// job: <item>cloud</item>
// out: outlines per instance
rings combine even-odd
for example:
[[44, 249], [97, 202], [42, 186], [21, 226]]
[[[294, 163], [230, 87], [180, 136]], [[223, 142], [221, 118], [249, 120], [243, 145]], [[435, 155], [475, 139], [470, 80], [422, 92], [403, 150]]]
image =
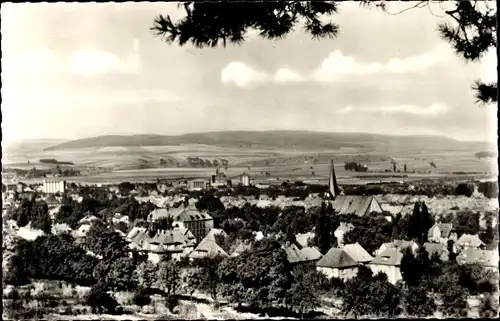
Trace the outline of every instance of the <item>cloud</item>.
[[493, 82], [498, 80], [498, 76], [496, 68], [497, 64], [497, 58], [496, 53], [494, 49], [490, 49], [483, 58], [481, 62], [481, 67], [480, 76], [482, 81], [489, 82]]
[[312, 73], [311, 78], [317, 81], [321, 81], [325, 82], [334, 81], [344, 76], [354, 75], [355, 76], [384, 73], [389, 74], [414, 73], [423, 72], [445, 61], [449, 52], [449, 48], [444, 45], [439, 45], [432, 52], [428, 52], [418, 55], [401, 58], [392, 58], [385, 63], [377, 62], [369, 62], [357, 61], [354, 57], [344, 56], [340, 50], [336, 50], [329, 54], [322, 62], [319, 68]]
[[132, 45], [133, 53], [123, 60], [111, 53], [103, 51], [77, 50], [79, 51], [74, 52], [72, 62], [72, 72], [76, 74], [87, 75], [107, 74], [114, 73], [136, 73], [140, 72], [141, 67], [139, 53], [139, 40], [134, 38]]
[[56, 71], [54, 70], [58, 69], [57, 60], [51, 50], [43, 47], [37, 47], [29, 50], [18, 56], [5, 55], [2, 59], [2, 66], [3, 72], [10, 73], [42, 73]]
[[268, 79], [268, 75], [262, 72], [257, 71], [249, 67], [245, 64], [241, 62], [230, 62], [221, 72], [221, 79], [222, 83], [227, 84], [232, 83], [239, 87], [246, 87], [254, 83], [262, 82]]
[[443, 114], [449, 110], [448, 106], [440, 103], [436, 103], [426, 107], [420, 107], [411, 105], [389, 106], [347, 106], [343, 108], [338, 110], [337, 113], [345, 114], [359, 111], [364, 112], [371, 113], [394, 114], [408, 114], [418, 116], [431, 117]]
[[437, 46], [433, 51], [418, 55], [401, 58], [392, 58], [385, 62], [367, 62], [359, 61], [353, 57], [344, 55], [339, 49], [332, 52], [323, 60], [319, 66], [308, 75], [301, 75], [288, 68], [280, 68], [272, 76], [264, 72], [255, 70], [248, 66], [242, 62], [232, 62], [225, 67], [221, 73], [221, 79], [224, 84], [232, 83], [240, 87], [247, 87], [252, 84], [268, 82], [282, 83], [280, 84], [305, 81], [322, 82], [332, 82], [346, 79], [346, 77], [356, 77], [368, 75], [383, 75], [413, 73], [421, 73], [441, 64], [449, 58], [450, 50], [446, 44]]
[[293, 82], [299, 82], [304, 80], [304, 78], [300, 75], [287, 68], [281, 68], [276, 71], [276, 72], [273, 79], [274, 81], [282, 83]]

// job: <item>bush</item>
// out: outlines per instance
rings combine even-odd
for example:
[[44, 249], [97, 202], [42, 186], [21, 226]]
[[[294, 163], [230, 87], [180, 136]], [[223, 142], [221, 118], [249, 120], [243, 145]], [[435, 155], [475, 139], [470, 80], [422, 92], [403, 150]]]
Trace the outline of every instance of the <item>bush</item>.
[[150, 304], [152, 300], [151, 299], [144, 288], [140, 287], [134, 294], [133, 298], [132, 299], [132, 303], [141, 307], [145, 306]]
[[113, 313], [115, 312], [118, 305], [117, 301], [109, 294], [107, 292], [107, 287], [102, 283], [98, 283], [93, 286], [91, 290], [86, 299], [86, 303], [95, 311], [98, 313], [102, 313], [104, 311], [108, 312]]
[[179, 303], [179, 300], [177, 296], [175, 295], [169, 295], [171, 296], [167, 296], [165, 300], [165, 305], [169, 310], [172, 314], [174, 309]]

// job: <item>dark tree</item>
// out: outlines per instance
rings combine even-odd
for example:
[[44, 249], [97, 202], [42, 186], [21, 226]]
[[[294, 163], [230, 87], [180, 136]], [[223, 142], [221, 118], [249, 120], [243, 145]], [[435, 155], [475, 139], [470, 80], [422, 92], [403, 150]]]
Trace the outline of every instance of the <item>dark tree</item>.
[[481, 303], [479, 307], [479, 314], [481, 318], [490, 319], [497, 318], [498, 316], [498, 307], [497, 298], [495, 298], [491, 295], [486, 295], [488, 296], [484, 296], [481, 300]]
[[414, 286], [410, 286], [404, 297], [404, 304], [405, 310], [407, 315], [415, 317], [427, 317], [433, 315], [437, 308], [437, 306], [433, 298], [429, 297], [427, 293], [427, 289], [424, 287]]
[[196, 208], [201, 211], [206, 210], [210, 212], [214, 212], [219, 210], [223, 212], [225, 208], [223, 204], [220, 200], [220, 199], [216, 197], [212, 194], [211, 193], [207, 193], [202, 196], [196, 204]]
[[401, 290], [388, 282], [387, 277], [384, 273], [380, 273], [374, 276], [369, 268], [362, 266], [358, 270], [357, 276], [345, 282], [345, 287], [343, 291], [343, 303], [342, 310], [344, 314], [352, 315], [356, 318], [365, 316], [386, 317], [393, 317], [399, 313], [399, 305], [401, 298]]
[[199, 267], [197, 276], [200, 282], [198, 285], [198, 289], [204, 290], [209, 293], [213, 300], [217, 300], [217, 295], [219, 291], [220, 280], [217, 271], [219, 266], [224, 259], [224, 257], [219, 256], [212, 258], [204, 258], [193, 261], [193, 265]]
[[244, 252], [240, 255], [236, 257], [231, 257], [225, 260], [219, 265], [218, 272], [221, 283], [222, 294], [232, 302], [240, 304], [244, 303], [253, 308], [285, 307], [286, 301], [286, 294], [293, 281], [293, 277], [291, 273], [292, 269], [287, 259], [285, 251], [281, 248], [281, 244], [275, 240], [269, 239], [263, 239], [256, 242], [252, 249]]
[[114, 313], [118, 305], [117, 301], [107, 293], [108, 289], [104, 283], [99, 282], [92, 287], [90, 292], [87, 297], [87, 304], [96, 312], [100, 314], [104, 312]]
[[321, 208], [319, 215], [316, 220], [315, 236], [316, 240], [316, 244], [318, 245], [319, 249], [322, 254], [326, 254], [330, 249], [332, 244], [332, 240], [331, 221], [330, 217], [327, 213], [327, 208], [323, 202]]
[[426, 204], [423, 202], [416, 202], [414, 208], [413, 213], [409, 219], [408, 226], [408, 230], [407, 234], [410, 239], [414, 239], [421, 245], [427, 242], [428, 232], [430, 228], [434, 225], [434, 220], [428, 211]]
[[462, 195], [469, 197], [470, 197], [473, 195], [474, 191], [475, 188], [473, 184], [463, 183], [459, 183], [461, 184], [458, 184], [455, 190], [455, 195], [459, 196]]
[[451, 281], [443, 290], [442, 303], [439, 308], [439, 309], [443, 314], [444, 317], [466, 317], [469, 306], [468, 307], [466, 292], [457, 284]]

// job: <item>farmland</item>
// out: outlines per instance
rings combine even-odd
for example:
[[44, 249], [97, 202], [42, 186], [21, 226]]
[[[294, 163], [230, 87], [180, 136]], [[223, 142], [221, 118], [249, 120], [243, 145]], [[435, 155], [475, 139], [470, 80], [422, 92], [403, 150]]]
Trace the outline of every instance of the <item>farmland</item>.
[[[34, 142], [6, 149], [3, 156], [4, 169], [51, 169], [59, 165], [54, 164], [40, 163], [39, 159], [55, 159], [60, 162], [71, 162], [75, 165], [60, 165], [63, 168], [74, 168], [82, 171], [82, 175], [77, 177], [67, 177], [67, 181], [97, 183], [107, 183], [123, 181], [147, 181], [161, 179], [209, 178], [214, 172], [214, 166], [194, 168], [185, 162], [190, 157], [196, 157], [210, 161], [223, 159], [228, 161], [227, 176], [232, 177], [246, 172], [256, 181], [271, 183], [284, 180], [300, 180], [324, 183], [327, 177], [330, 160], [334, 160], [340, 184], [359, 184], [383, 181], [409, 181], [427, 179], [468, 179], [481, 178], [496, 174], [496, 158], [476, 158], [474, 151], [492, 148], [484, 143], [458, 143], [454, 141], [440, 149], [433, 145], [409, 139], [403, 141], [399, 138], [388, 143], [382, 140], [376, 142], [364, 140], [352, 140], [335, 148], [325, 148], [296, 144], [286, 149], [282, 140], [272, 146], [233, 143], [226, 142], [224, 146], [216, 144], [191, 144], [140, 146], [84, 146], [66, 149], [73, 146], [68, 143], [63, 144], [63, 148], [47, 148], [46, 141], [37, 146]], [[344, 170], [343, 164], [348, 161], [355, 161], [368, 166], [369, 172], [361, 173]], [[398, 172], [392, 172], [393, 163], [396, 163]], [[403, 173], [403, 164], [407, 165], [408, 173]], [[431, 161], [435, 163], [436, 167], [430, 166]], [[31, 179], [35, 183], [41, 179]]]

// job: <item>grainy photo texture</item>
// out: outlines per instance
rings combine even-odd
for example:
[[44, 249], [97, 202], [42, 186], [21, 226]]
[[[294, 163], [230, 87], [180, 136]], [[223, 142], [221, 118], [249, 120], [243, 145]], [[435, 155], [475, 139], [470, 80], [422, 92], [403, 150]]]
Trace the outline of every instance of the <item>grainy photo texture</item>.
[[3, 320], [91, 320], [419, 318], [497, 318], [499, 310], [497, 88], [498, 71], [497, 10], [495, 1], [220, 1], [165, 3], [1, 3], [2, 91], [2, 256]]

